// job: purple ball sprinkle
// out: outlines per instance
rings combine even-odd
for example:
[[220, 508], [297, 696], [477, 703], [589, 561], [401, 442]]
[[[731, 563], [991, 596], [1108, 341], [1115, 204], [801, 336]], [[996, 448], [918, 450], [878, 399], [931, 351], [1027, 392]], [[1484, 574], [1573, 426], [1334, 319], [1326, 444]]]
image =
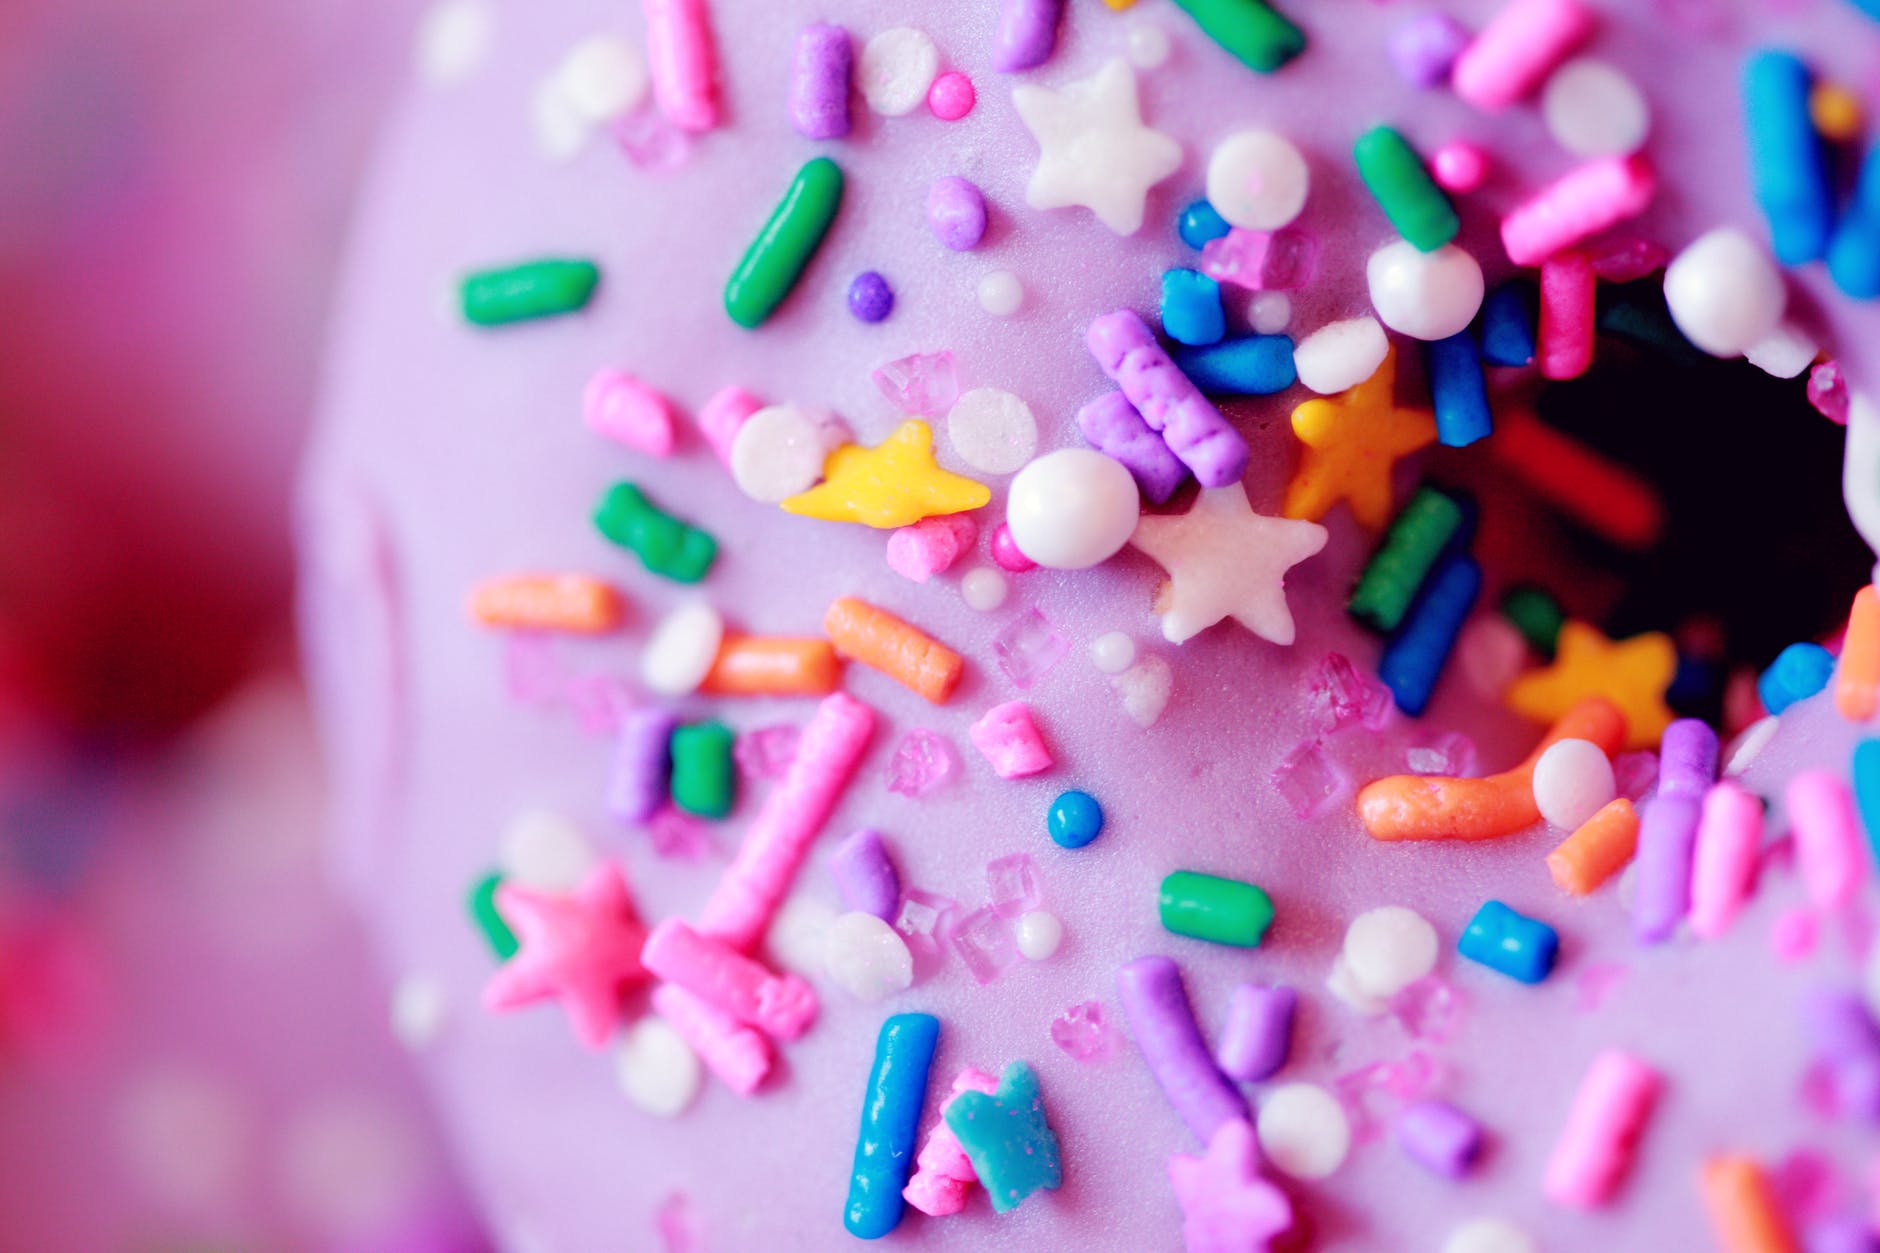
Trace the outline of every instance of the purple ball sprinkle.
[[1471, 34], [1453, 17], [1444, 13], [1427, 13], [1411, 20], [1398, 28], [1389, 38], [1389, 55], [1403, 79], [1413, 87], [1424, 89], [1436, 87], [1447, 80], [1456, 60], [1471, 41]]
[[1227, 1019], [1216, 1051], [1220, 1068], [1231, 1077], [1244, 1082], [1262, 1082], [1282, 1068], [1289, 1057], [1297, 995], [1293, 988], [1243, 984], [1235, 989], [1230, 1000]]
[[850, 36], [843, 27], [825, 22], [808, 26], [800, 33], [795, 44], [789, 91], [789, 110], [794, 128], [803, 136], [815, 141], [845, 137], [850, 131], [849, 107], [853, 53]]
[[1482, 1142], [1482, 1128], [1472, 1117], [1447, 1102], [1429, 1099], [1407, 1107], [1398, 1116], [1395, 1126], [1396, 1140], [1409, 1156], [1433, 1172], [1454, 1179], [1468, 1174], [1479, 1155]]
[[1015, 72], [1035, 68], [1049, 58], [1055, 47], [1063, 0], [1004, 0], [1000, 20], [996, 31], [992, 65], [999, 72]]
[[848, 303], [852, 314], [859, 320], [866, 323], [878, 323], [888, 317], [894, 305], [894, 295], [885, 278], [876, 271], [866, 271], [856, 277], [848, 289]]
[[983, 194], [977, 186], [968, 179], [956, 175], [941, 178], [932, 185], [927, 202], [927, 220], [932, 233], [948, 249], [954, 251], [969, 251], [980, 243], [987, 228], [987, 210]]
[[846, 909], [870, 914], [885, 921], [892, 921], [898, 910], [902, 893], [898, 874], [880, 834], [872, 829], [862, 829], [855, 832], [836, 848], [830, 859], [830, 871], [836, 882], [838, 893]]

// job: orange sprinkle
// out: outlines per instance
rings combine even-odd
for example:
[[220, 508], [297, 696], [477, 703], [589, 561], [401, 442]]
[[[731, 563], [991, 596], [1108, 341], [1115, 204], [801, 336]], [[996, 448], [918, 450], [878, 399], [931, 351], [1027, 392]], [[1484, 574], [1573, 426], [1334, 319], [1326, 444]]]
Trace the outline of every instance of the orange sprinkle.
[[888, 611], [850, 596], [834, 601], [825, 615], [824, 628], [838, 653], [890, 676], [933, 704], [946, 704], [962, 676], [964, 663], [959, 654]]
[[1588, 739], [1610, 755], [1623, 744], [1626, 732], [1625, 718], [1610, 700], [1592, 695], [1569, 708], [1525, 760], [1509, 770], [1485, 778], [1465, 779], [1434, 776], [1392, 776], [1375, 781], [1359, 791], [1358, 802], [1359, 817], [1372, 838], [1387, 841], [1454, 838], [1473, 840], [1495, 838], [1523, 830], [1540, 820], [1532, 792], [1532, 770], [1546, 749], [1564, 738]]
[[1649, 481], [1528, 414], [1510, 414], [1498, 420], [1494, 439], [1488, 443], [1492, 454], [1532, 488], [1535, 493], [1591, 530], [1617, 544], [1635, 550], [1651, 547], [1663, 530], [1663, 505]]
[[800, 695], [825, 695], [836, 690], [842, 668], [833, 646], [825, 639], [752, 636], [727, 633], [700, 690], [704, 693], [719, 696]]
[[1858, 591], [1853, 602], [1833, 680], [1835, 705], [1845, 719], [1865, 723], [1875, 716], [1880, 683], [1880, 598], [1871, 584]]
[[560, 631], [584, 634], [601, 634], [617, 628], [624, 612], [624, 599], [610, 583], [581, 573], [511, 575], [486, 580], [472, 589], [468, 608], [473, 619], [486, 627]]
[[1699, 1186], [1714, 1230], [1725, 1253], [1796, 1253], [1798, 1246], [1785, 1219], [1778, 1208], [1765, 1175], [1755, 1160], [1737, 1154], [1709, 1158], [1700, 1169]]
[[1622, 796], [1604, 806], [1557, 846], [1546, 858], [1546, 864], [1555, 883], [1570, 894], [1582, 896], [1593, 891], [1630, 861], [1636, 852], [1639, 818], [1631, 801]]

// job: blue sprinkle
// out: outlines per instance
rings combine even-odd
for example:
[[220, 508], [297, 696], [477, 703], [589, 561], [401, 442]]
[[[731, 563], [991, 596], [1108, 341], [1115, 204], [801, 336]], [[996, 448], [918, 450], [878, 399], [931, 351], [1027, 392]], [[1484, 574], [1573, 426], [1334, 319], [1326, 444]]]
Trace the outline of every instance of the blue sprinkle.
[[1103, 811], [1099, 803], [1087, 793], [1075, 790], [1062, 793], [1053, 801], [1047, 816], [1047, 828], [1053, 841], [1061, 847], [1072, 849], [1081, 848], [1092, 842], [1101, 832], [1104, 821]]
[[1431, 390], [1438, 440], [1444, 446], [1458, 449], [1492, 434], [1493, 424], [1480, 357], [1471, 331], [1465, 330], [1446, 338], [1424, 344], [1425, 363]]
[[1225, 333], [1225, 321], [1219, 284], [1208, 276], [1192, 269], [1176, 268], [1167, 271], [1162, 275], [1161, 318], [1164, 332], [1172, 339], [1184, 345], [1210, 345], [1219, 341]]
[[1488, 365], [1516, 367], [1530, 365], [1536, 354], [1536, 328], [1538, 312], [1538, 291], [1530, 280], [1512, 279], [1498, 285], [1486, 298], [1481, 313], [1481, 356]]
[[1793, 704], [1821, 692], [1831, 679], [1835, 665], [1834, 655], [1818, 644], [1804, 642], [1787, 645], [1759, 678], [1757, 688], [1763, 707], [1771, 714], [1780, 714]]
[[1849, 297], [1865, 300], [1880, 295], [1880, 144], [1876, 144], [1865, 156], [1851, 201], [1834, 234], [1827, 255], [1828, 269], [1837, 286]]
[[1792, 53], [1768, 48], [1753, 55], [1743, 67], [1742, 88], [1754, 196], [1770, 226], [1773, 250], [1782, 263], [1793, 266], [1820, 258], [1827, 250], [1835, 212], [1826, 156], [1809, 110], [1810, 78], [1806, 65]]
[[1880, 0], [1848, 0], [1852, 6], [1865, 15], [1880, 22]]
[[903, 1191], [915, 1162], [919, 1123], [940, 1026], [936, 1017], [920, 1012], [892, 1015], [882, 1025], [864, 1099], [851, 1181], [844, 1213], [844, 1227], [857, 1238], [876, 1240], [896, 1228], [904, 1212]]
[[1193, 202], [1183, 209], [1177, 220], [1178, 235], [1186, 245], [1199, 251], [1209, 242], [1228, 234], [1230, 226], [1207, 200], [1201, 199]]
[[1422, 715], [1462, 626], [1481, 591], [1482, 577], [1479, 566], [1467, 555], [1458, 553], [1448, 557], [1427, 581], [1401, 627], [1385, 648], [1378, 667], [1379, 677], [1392, 692], [1398, 708], [1411, 718]]
[[1551, 926], [1521, 914], [1502, 903], [1491, 899], [1482, 905], [1461, 935], [1457, 948], [1462, 956], [1528, 984], [1536, 984], [1546, 979], [1553, 969], [1558, 950], [1558, 934]]
[[1211, 396], [1271, 395], [1280, 392], [1293, 385], [1297, 378], [1293, 360], [1293, 340], [1285, 335], [1251, 335], [1200, 347], [1174, 349], [1171, 354], [1175, 363], [1201, 391]]
[[943, 1118], [969, 1159], [996, 1213], [1008, 1212], [1035, 1191], [1058, 1189], [1062, 1178], [1059, 1143], [1047, 1119], [1036, 1075], [1026, 1061], [1016, 1060], [1006, 1066], [994, 1095], [970, 1089], [959, 1093], [945, 1108]]
[[1857, 807], [1867, 832], [1870, 847], [1880, 860], [1880, 739], [1865, 739], [1856, 745], [1852, 757], [1852, 781]]

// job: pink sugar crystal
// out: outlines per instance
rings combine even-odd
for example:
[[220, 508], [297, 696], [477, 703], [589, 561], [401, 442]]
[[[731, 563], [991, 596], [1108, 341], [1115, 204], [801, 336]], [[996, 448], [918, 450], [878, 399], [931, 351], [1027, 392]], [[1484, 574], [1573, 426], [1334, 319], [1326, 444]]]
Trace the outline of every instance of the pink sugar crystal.
[[656, 1223], [665, 1253], [696, 1253], [701, 1248], [697, 1221], [689, 1197], [682, 1191], [675, 1191], [666, 1198], [657, 1212]]
[[1361, 672], [1342, 654], [1333, 652], [1325, 655], [1307, 688], [1306, 707], [1308, 716], [1321, 733], [1332, 734], [1358, 723], [1371, 730], [1382, 730], [1392, 706], [1389, 690]]
[[1458, 732], [1450, 732], [1427, 744], [1408, 746], [1405, 751], [1405, 764], [1409, 773], [1430, 776], [1459, 777], [1472, 777], [1476, 765], [1477, 753], [1474, 741], [1468, 735]]
[[1806, 388], [1807, 398], [1817, 411], [1834, 423], [1845, 426], [1848, 420], [1849, 394], [1845, 376], [1837, 361], [1830, 360], [1816, 364], [1811, 368]]
[[1271, 233], [1234, 227], [1225, 235], [1208, 242], [1202, 250], [1201, 269], [1210, 277], [1250, 290], [1293, 290], [1305, 286], [1311, 279], [1316, 264], [1317, 244], [1313, 235], [1287, 227]]
[[901, 413], [922, 416], [936, 416], [949, 411], [960, 394], [951, 351], [943, 351], [932, 354], [915, 354], [886, 363], [873, 371], [871, 377], [883, 394]]
[[1310, 819], [1320, 812], [1344, 788], [1343, 776], [1327, 757], [1317, 739], [1308, 739], [1300, 742], [1273, 771], [1270, 777], [1271, 784], [1300, 819]]
[[988, 906], [974, 911], [961, 920], [953, 930], [950, 940], [976, 981], [982, 985], [992, 982], [1017, 956], [1016, 942], [1010, 922]]
[[889, 790], [916, 799], [924, 797], [938, 788], [956, 773], [959, 763], [957, 754], [946, 738], [930, 730], [916, 728], [909, 731], [898, 746], [889, 764]]
[[1107, 1053], [1109, 1044], [1109, 1034], [1103, 1021], [1101, 1004], [1095, 1001], [1086, 1001], [1068, 1008], [1051, 1021], [1049, 1032], [1051, 1040], [1065, 1052], [1078, 1061], [1090, 1061]]
[[645, 108], [618, 119], [611, 126], [613, 136], [625, 155], [640, 169], [657, 173], [676, 171], [690, 161], [691, 140], [685, 132], [668, 124], [657, 109]]
[[624, 716], [633, 706], [633, 694], [625, 680], [609, 675], [588, 675], [569, 680], [565, 695], [583, 732], [592, 736], [610, 738], [617, 733]]
[[1803, 961], [1815, 951], [1818, 941], [1818, 924], [1814, 914], [1807, 907], [1797, 907], [1778, 916], [1770, 931], [1770, 944], [1777, 957], [1786, 963], [1794, 964]]
[[1574, 980], [1574, 1006], [1577, 1012], [1588, 1013], [1597, 1011], [1607, 997], [1623, 980], [1627, 973], [1627, 967], [1620, 963], [1604, 962], [1587, 966]]
[[1596, 249], [1591, 256], [1591, 264], [1597, 279], [1610, 283], [1626, 283], [1642, 279], [1663, 269], [1669, 260], [1668, 251], [1662, 246], [1639, 237], [1622, 237]]
[[1069, 642], [1037, 608], [1031, 608], [1008, 623], [993, 639], [992, 646], [1002, 673], [1020, 689], [1030, 689], [1068, 652]]
[[893, 924], [916, 956], [936, 956], [948, 934], [957, 903], [951, 899], [916, 889], [904, 891], [900, 911]]
[[1015, 918], [1039, 907], [1042, 899], [1034, 863], [1028, 853], [1017, 853], [988, 862], [986, 868], [990, 906], [1001, 918]]
[[774, 724], [748, 731], [738, 737], [734, 747], [734, 760], [742, 773], [753, 779], [775, 780], [783, 777], [795, 756], [801, 730], [794, 724]]
[[1390, 1014], [1413, 1040], [1434, 1044], [1444, 1043], [1453, 1037], [1460, 1024], [1463, 1008], [1461, 995], [1440, 976], [1431, 975], [1410, 984], [1391, 997], [1387, 1007]]
[[1414, 1049], [1402, 1059], [1373, 1062], [1334, 1077], [1331, 1085], [1333, 1093], [1347, 1111], [1356, 1141], [1361, 1144], [1373, 1141], [1382, 1134], [1385, 1115], [1392, 1105], [1413, 1103], [1435, 1087], [1442, 1077], [1442, 1069], [1430, 1055], [1420, 1049]]
[[646, 829], [656, 854], [663, 858], [686, 861], [699, 861], [709, 856], [716, 849], [705, 822], [668, 804], [658, 811]]

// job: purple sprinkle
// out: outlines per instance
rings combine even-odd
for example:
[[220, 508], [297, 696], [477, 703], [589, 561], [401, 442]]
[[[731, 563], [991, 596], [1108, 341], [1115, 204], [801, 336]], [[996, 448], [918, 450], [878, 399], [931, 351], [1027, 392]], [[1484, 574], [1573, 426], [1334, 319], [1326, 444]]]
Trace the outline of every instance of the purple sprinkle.
[[1699, 719], [1679, 719], [1669, 725], [1661, 741], [1657, 795], [1642, 807], [1635, 876], [1634, 935], [1640, 943], [1658, 943], [1669, 939], [1689, 908], [1690, 877], [1702, 796], [1716, 779], [1719, 746], [1716, 732]]
[[1389, 38], [1389, 54], [1401, 77], [1413, 87], [1426, 89], [1435, 87], [1446, 81], [1456, 60], [1471, 41], [1470, 32], [1453, 17], [1444, 13], [1425, 13], [1397, 28]]
[[1168, 357], [1140, 316], [1126, 308], [1094, 319], [1087, 329], [1086, 344], [1102, 370], [1120, 387], [1149, 427], [1160, 432], [1171, 451], [1192, 471], [1204, 487], [1221, 487], [1241, 481], [1252, 455], [1247, 442]]
[[1837, 988], [1819, 988], [1810, 993], [1802, 1003], [1801, 1018], [1817, 1058], [1833, 1061], [1864, 1057], [1880, 1057], [1880, 1031], [1860, 996]]
[[1005, 0], [996, 33], [992, 64], [1000, 72], [1015, 72], [1034, 68], [1048, 59], [1054, 50], [1063, 0]]
[[1155, 504], [1165, 504], [1188, 476], [1187, 469], [1120, 391], [1111, 391], [1084, 406], [1076, 416], [1077, 429], [1097, 448], [1129, 469], [1144, 497]]
[[670, 736], [678, 721], [672, 712], [660, 707], [646, 707], [628, 714], [621, 725], [608, 785], [607, 802], [609, 813], [624, 822], [646, 823], [656, 815], [667, 796], [670, 767]]
[[900, 906], [901, 889], [898, 874], [880, 834], [872, 829], [862, 829], [852, 834], [834, 850], [829, 865], [842, 901], [847, 910], [867, 913], [887, 921], [893, 921]]
[[954, 251], [969, 251], [980, 243], [987, 228], [987, 209], [982, 192], [972, 181], [957, 175], [950, 175], [937, 180], [931, 187], [927, 202], [927, 220], [932, 233], [948, 249]]
[[1482, 1143], [1482, 1128], [1472, 1117], [1447, 1102], [1428, 1099], [1405, 1108], [1396, 1119], [1395, 1133], [1398, 1143], [1410, 1157], [1433, 1172], [1454, 1179], [1467, 1174], [1479, 1156]]
[[852, 49], [849, 33], [839, 25], [819, 23], [808, 26], [799, 35], [795, 45], [789, 94], [789, 109], [794, 127], [802, 136], [814, 140], [842, 138], [850, 133], [849, 107]]
[[1219, 1067], [1232, 1078], [1246, 1082], [1261, 1082], [1276, 1073], [1289, 1058], [1297, 994], [1293, 988], [1243, 984], [1234, 989], [1216, 1053]]
[[1223, 1123], [1250, 1117], [1244, 1097], [1219, 1069], [1199, 1031], [1178, 968], [1170, 958], [1148, 955], [1120, 968], [1117, 977], [1119, 996], [1132, 1037], [1167, 1099], [1192, 1133], [1205, 1144]]
[[1876, 1253], [1880, 1248], [1880, 1241], [1865, 1222], [1857, 1218], [1843, 1216], [1824, 1220], [1811, 1225], [1805, 1233], [1804, 1247], [1808, 1253]]
[[1672, 721], [1661, 740], [1658, 790], [1660, 795], [1680, 796], [1695, 800], [1701, 799], [1718, 777], [1719, 743], [1717, 733], [1706, 723], [1697, 719], [1686, 718]]
[[848, 304], [853, 315], [859, 320], [866, 323], [878, 323], [888, 317], [894, 305], [894, 294], [883, 276], [874, 271], [865, 271], [853, 280], [848, 291]]

